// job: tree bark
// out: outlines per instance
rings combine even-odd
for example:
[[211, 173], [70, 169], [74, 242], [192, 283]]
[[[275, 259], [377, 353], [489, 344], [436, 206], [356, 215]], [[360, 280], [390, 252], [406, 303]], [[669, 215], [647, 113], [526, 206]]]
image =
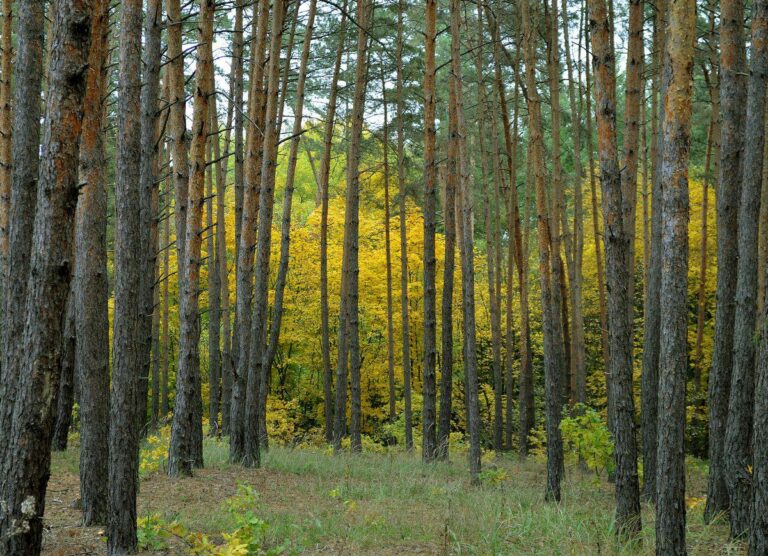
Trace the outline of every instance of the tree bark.
[[730, 505], [731, 537], [736, 538], [748, 535], [752, 509], [751, 476], [748, 469], [753, 465], [752, 449], [755, 372], [755, 354], [758, 228], [762, 182], [765, 118], [765, 99], [768, 74], [768, 25], [765, 2], [756, 2], [753, 19], [746, 119], [746, 129], [744, 133], [743, 176], [738, 218], [738, 237], [737, 281], [733, 335], [733, 366], [724, 447], [726, 473], [725, 477]]
[[[0, 498], [3, 510], [0, 514], [0, 554], [40, 554], [46, 491], [50, 470], [50, 453], [60, 376], [59, 360], [63, 333], [63, 315], [66, 311], [73, 259], [74, 221], [78, 189], [77, 164], [91, 27], [91, 1], [62, 1], [55, 3], [51, 33], [52, 53], [49, 66], [46, 101], [47, 112], [39, 168], [39, 188], [31, 246], [23, 334], [12, 340], [21, 345], [16, 352], [22, 356], [3, 368], [6, 375], [18, 377], [18, 387], [13, 398], [5, 398], [5, 403], [14, 405], [12, 426], [4, 431], [8, 441], [0, 460]], [[19, 52], [26, 50], [24, 43], [30, 36], [20, 32]], [[22, 17], [31, 15], [29, 6], [21, 6]], [[38, 101], [37, 90], [31, 101]], [[29, 68], [19, 68], [22, 73]]]
[[708, 390], [709, 430], [709, 481], [705, 518], [708, 522], [729, 508], [728, 491], [726, 485], [725, 441], [733, 363], [738, 255], [738, 216], [743, 164], [745, 117], [745, 109], [747, 102], [746, 58], [743, 28], [744, 16], [744, 0], [722, 0], [721, 5], [720, 30], [720, 65], [721, 133], [720, 176], [716, 200], [716, 224], [718, 232], [716, 312], [713, 354]]
[[259, 445], [266, 443], [266, 430], [261, 416], [266, 403], [269, 386], [268, 379], [270, 369], [265, 367], [265, 349], [271, 243], [272, 220], [274, 204], [275, 171], [277, 164], [277, 144], [279, 137], [278, 105], [280, 70], [280, 52], [282, 43], [284, 8], [282, 0], [276, 0], [273, 5], [271, 36], [267, 77], [267, 105], [265, 117], [259, 200], [257, 247], [255, 269], [255, 284], [250, 339], [250, 349], [246, 396], [243, 464], [247, 467], [258, 467], [260, 463]]
[[[425, 23], [426, 40], [425, 44], [424, 111], [424, 127], [425, 131], [424, 148], [425, 195], [423, 211], [424, 215], [424, 324], [423, 341], [424, 345], [423, 366], [423, 407], [422, 412], [423, 434], [422, 458], [426, 463], [435, 459], [437, 438], [435, 429], [436, 383], [435, 373], [436, 361], [436, 258], [435, 247], [436, 211], [436, 186], [437, 170], [435, 154], [436, 134], [435, 122], [436, 90], [435, 49], [437, 1], [427, 0], [426, 4]], [[457, 13], [451, 17], [457, 19], [456, 26], [460, 15]], [[451, 11], [460, 9], [452, 3]], [[457, 47], [452, 49], [452, 57], [459, 49]], [[453, 40], [458, 41], [458, 30]]]
[[209, 99], [213, 91], [212, 72], [211, 66], [213, 62], [212, 48], [215, 4], [214, 0], [200, 0], [199, 32], [191, 150], [191, 169], [185, 239], [186, 245], [185, 250], [183, 288], [180, 294], [180, 331], [176, 394], [168, 461], [168, 476], [192, 475], [192, 467], [202, 467], [202, 421], [198, 408], [201, 404], [201, 388], [199, 342], [200, 333], [199, 312], [199, 300], [203, 209], [206, 165], [206, 148], [210, 120]]
[[625, 203], [618, 160], [616, 128], [615, 56], [610, 43], [611, 28], [605, 2], [601, 0], [589, 0], [589, 21], [595, 77], [595, 96], [604, 225], [608, 299], [609, 349], [609, 413], [613, 419], [612, 433], [614, 438], [616, 467], [616, 530], [619, 535], [635, 536], [641, 529], [639, 487], [637, 468], [637, 450], [635, 434], [632, 366], [632, 332], [630, 286], [632, 226], [626, 221], [628, 216], [624, 209], [631, 200]]
[[141, 305], [141, 343], [139, 349], [141, 360], [141, 370], [137, 411], [139, 418], [136, 424], [143, 436], [146, 430], [147, 416], [147, 403], [152, 345], [152, 319], [154, 311], [154, 301], [157, 234], [157, 209], [153, 205], [158, 182], [157, 177], [159, 173], [159, 154], [158, 104], [160, 89], [160, 73], [162, 50], [161, 42], [162, 20], [162, 0], [149, 0], [147, 7], [144, 60], [144, 76], [141, 101], [142, 107], [141, 132], [142, 152], [140, 182], [141, 223], [142, 282], [139, 301]]
[[688, 314], [688, 226], [689, 216], [688, 169], [691, 132], [694, 48], [696, 37], [696, 6], [694, 0], [670, 2], [668, 32], [664, 57], [664, 115], [661, 171], [660, 178], [663, 182], [662, 207], [661, 305], [663, 309], [660, 326], [659, 391], [656, 544], [656, 555], [685, 555], [685, 429]]
[[258, 138], [260, 126], [263, 122], [261, 115], [261, 106], [264, 52], [269, 21], [269, 0], [260, 0], [258, 6], [258, 16], [255, 20], [255, 29], [251, 47], [251, 58], [250, 85], [248, 105], [248, 129], [246, 135], [246, 158], [242, 205], [242, 213], [239, 218], [240, 226], [240, 238], [237, 256], [236, 319], [238, 354], [236, 367], [234, 367], [230, 430], [230, 459], [234, 462], [240, 462], [245, 456], [245, 415], [250, 348], [251, 324], [251, 305], [253, 270], [256, 235], [256, 221], [259, 202], [259, 182], [261, 163], [260, 142]]
[[339, 23], [338, 44], [329, 94], [329, 98], [325, 121], [323, 156], [321, 161], [319, 181], [321, 201], [320, 248], [320, 293], [321, 315], [321, 346], [323, 366], [324, 418], [324, 430], [326, 442], [332, 442], [334, 437], [333, 433], [334, 423], [333, 373], [330, 360], [330, 346], [327, 263], [328, 208], [329, 198], [329, 179], [333, 140], [333, 132], [335, 127], [339, 76], [341, 71], [342, 56], [344, 51], [347, 21], [346, 8]]
[[649, 264], [647, 295], [644, 307], [643, 363], [641, 393], [641, 407], [644, 475], [643, 496], [649, 500], [656, 500], [656, 477], [658, 396], [660, 333], [660, 292], [661, 278], [662, 182], [660, 177], [661, 147], [661, 125], [664, 115], [663, 110], [659, 110], [662, 91], [663, 56], [665, 39], [666, 0], [657, 3], [657, 9], [654, 19], [654, 34], [653, 41], [655, 56], [651, 101], [652, 140], [651, 155], [653, 172], [652, 185], [651, 224], [651, 250]]
[[564, 361], [560, 315], [553, 302], [553, 257], [557, 255], [552, 252], [551, 231], [549, 209], [544, 188], [544, 152], [540, 98], [537, 90], [535, 66], [536, 51], [533, 23], [528, 0], [522, 0], [521, 10], [525, 72], [529, 118], [530, 147], [530, 161], [536, 193], [539, 251], [539, 268], [541, 284], [544, 334], [544, 359], [546, 410], [547, 454], [547, 482], [545, 494], [548, 500], [560, 501], [560, 486], [564, 468], [562, 440], [559, 426], [561, 417], [562, 397], [561, 381]]
[[108, 306], [109, 290], [107, 267], [107, 228], [108, 196], [105, 172], [106, 166], [103, 128], [105, 115], [104, 92], [107, 82], [109, 23], [109, 1], [98, 0], [93, 4], [91, 49], [89, 54], [84, 115], [80, 149], [80, 181], [84, 184], [78, 198], [75, 238], [75, 304], [80, 309], [75, 312], [76, 337], [89, 339], [75, 343], [76, 370], [79, 374], [80, 393], [80, 492], [84, 526], [108, 525], [110, 397], [109, 326]]
[[[14, 64], [14, 116], [12, 146], [13, 172], [8, 236], [9, 240], [7, 267], [4, 271], [5, 287], [2, 320], [2, 362], [0, 372], [0, 431], [11, 431], [13, 401], [17, 398], [19, 376], [4, 372], [21, 358], [22, 342], [16, 341], [23, 335], [25, 303], [38, 181], [40, 138], [41, 89], [43, 70], [44, 26], [44, 4], [37, 2], [23, 2], [18, 4], [19, 18], [17, 33], [17, 49]], [[0, 457], [10, 444], [0, 441]]]
[[116, 209], [115, 240], [115, 283], [112, 387], [110, 405], [108, 552], [115, 555], [135, 552], [137, 548], [136, 499], [138, 487], [139, 443], [137, 405], [139, 387], [141, 356], [135, 348], [140, 343], [141, 323], [141, 309], [137, 301], [141, 292], [143, 264], [137, 253], [141, 253], [140, 177], [141, 159], [141, 80], [140, 76], [143, 4], [141, 0], [126, 0], [123, 4], [120, 26], [120, 54], [119, 67], [121, 78], [118, 91], [118, 146], [116, 166], [115, 205]]
[[[66, 313], [64, 319], [60, 364], [61, 372], [58, 400], [52, 444], [52, 450], [57, 451], [66, 451], [67, 447], [73, 407], [75, 399], [75, 349], [74, 298], [74, 284], [71, 284], [68, 296]], [[73, 276], [76, 271], [73, 267]]]
[[[408, 290], [409, 284], [407, 246], [406, 194], [407, 190], [405, 162], [405, 140], [404, 121], [406, 112], [405, 108], [403, 90], [403, 69], [402, 65], [404, 42], [404, 17], [405, 5], [399, 0], [398, 5], [397, 34], [397, 58], [399, 62], [396, 67], [397, 139], [397, 168], [399, 196], [400, 243], [401, 253], [400, 263], [401, 267], [401, 296], [402, 356], [404, 400], [405, 442], [407, 451], [413, 451], [412, 424], [411, 369], [409, 311], [409, 299]], [[446, 407], [450, 411], [450, 401]]]
[[466, 131], [463, 102], [460, 35], [461, 27], [460, 0], [452, 0], [450, 5], [451, 25], [451, 63], [452, 77], [455, 83], [456, 134], [458, 138], [459, 168], [457, 179], [457, 187], [461, 200], [461, 223], [462, 243], [461, 254], [462, 288], [463, 342], [463, 353], [465, 392], [465, 404], [467, 416], [467, 431], [469, 435], [469, 448], [468, 453], [470, 477], [473, 484], [479, 484], [481, 467], [480, 426], [477, 367], [476, 340], [473, 221], [472, 183], [469, 168], [466, 141]]
[[13, 175], [13, 159], [12, 154], [13, 138], [12, 79], [13, 47], [12, 35], [13, 31], [13, 0], [3, 0], [3, 18], [0, 57], [0, 302], [4, 299], [5, 283], [8, 270], [7, 266], [9, 250], [9, 221]]

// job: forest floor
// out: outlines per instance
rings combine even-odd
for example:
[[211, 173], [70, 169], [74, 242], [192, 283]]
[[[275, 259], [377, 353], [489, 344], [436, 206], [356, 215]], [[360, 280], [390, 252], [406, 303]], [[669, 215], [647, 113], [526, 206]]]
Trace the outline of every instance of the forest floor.
[[[652, 505], [643, 505], [643, 532], [637, 543], [618, 545], [612, 530], [614, 502], [612, 484], [569, 465], [560, 505], [544, 502], [545, 465], [533, 457], [522, 463], [513, 455], [486, 463], [483, 486], [471, 487], [463, 456], [456, 454], [454, 462], [423, 466], [418, 456], [399, 453], [344, 454], [336, 457], [326, 452], [273, 447], [263, 458], [261, 469], [247, 469], [227, 463], [228, 446], [222, 441], [207, 439], [205, 445], [206, 468], [196, 471], [194, 478], [170, 479], [160, 469], [143, 475], [137, 509], [146, 554], [184, 554], [193, 552], [193, 546], [206, 554], [217, 554], [215, 547], [208, 552], [202, 547], [220, 545], [246, 521], [258, 537], [257, 542], [264, 554], [403, 555], [417, 554], [544, 555], [652, 554], [654, 530]], [[75, 508], [79, 493], [76, 446], [63, 453], [54, 453], [45, 516], [44, 554], [59, 556], [104, 554], [106, 544], [103, 529], [80, 526], [81, 512]], [[727, 542], [727, 526], [722, 523], [705, 526], [702, 519], [707, 468], [700, 462], [690, 461], [688, 477], [688, 550], [691, 555], [744, 554], [744, 546]]]

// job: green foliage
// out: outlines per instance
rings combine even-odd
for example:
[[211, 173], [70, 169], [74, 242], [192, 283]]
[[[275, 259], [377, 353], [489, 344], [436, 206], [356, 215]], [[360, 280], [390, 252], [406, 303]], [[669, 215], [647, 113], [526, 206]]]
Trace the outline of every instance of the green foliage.
[[157, 551], [164, 550], [168, 548], [167, 542], [170, 536], [168, 529], [168, 525], [159, 514], [152, 514], [147, 516], [139, 517], [137, 521], [137, 530], [138, 548], [141, 550], [148, 550]]
[[563, 418], [560, 425], [564, 446], [570, 453], [578, 457], [587, 467], [598, 475], [603, 471], [609, 472], [613, 469], [614, 461], [614, 444], [607, 426], [598, 412], [591, 408], [582, 404], [577, 404], [570, 412], [570, 416]]

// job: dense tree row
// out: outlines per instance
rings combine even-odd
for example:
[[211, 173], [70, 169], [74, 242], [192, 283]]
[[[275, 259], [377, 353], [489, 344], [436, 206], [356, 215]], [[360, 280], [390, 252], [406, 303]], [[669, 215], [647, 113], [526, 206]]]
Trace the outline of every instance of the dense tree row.
[[[147, 432], [171, 422], [167, 474], [186, 477], [204, 465], [204, 435], [227, 436], [231, 462], [257, 468], [271, 442], [310, 436], [334, 449], [361, 452], [368, 439], [420, 452], [424, 463], [448, 459], [457, 433], [465, 438], [472, 484], [480, 483], [482, 450], [526, 456], [541, 442], [546, 450], [546, 500], [559, 503], [566, 467], [561, 421], [590, 407], [603, 411], [614, 449], [615, 529], [621, 540], [633, 540], [642, 529], [641, 497], [655, 503], [656, 553], [686, 554], [685, 453], [710, 458], [706, 520], [728, 517], [733, 538], [748, 539], [750, 554], [768, 554], [768, 299], [768, 172], [764, 172], [768, 57], [768, 1], [666, 2], [586, 0], [451, 2], [272, 0], [121, 0], [2, 0], [0, 75], [0, 554], [39, 554], [52, 449], [66, 450], [70, 431], [79, 427], [80, 483], [84, 524], [107, 526], [109, 554], [136, 553], [136, 501], [140, 445]], [[288, 439], [275, 434], [276, 403], [293, 404]]]

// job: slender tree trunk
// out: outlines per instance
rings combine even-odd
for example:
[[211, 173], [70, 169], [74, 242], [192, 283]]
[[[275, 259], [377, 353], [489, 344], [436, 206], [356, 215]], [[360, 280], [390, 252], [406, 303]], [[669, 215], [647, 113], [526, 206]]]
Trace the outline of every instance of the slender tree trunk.
[[634, 535], [641, 530], [637, 450], [635, 434], [632, 366], [632, 333], [630, 283], [632, 227], [626, 221], [629, 216], [624, 212], [625, 204], [618, 159], [616, 129], [615, 55], [610, 44], [611, 29], [605, 2], [601, 0], [589, 0], [589, 21], [595, 77], [595, 98], [598, 135], [604, 225], [608, 298], [609, 352], [609, 411], [613, 419], [612, 433], [614, 438], [616, 467], [616, 528], [619, 535]]
[[[409, 452], [413, 450], [412, 425], [411, 369], [409, 311], [409, 299], [408, 290], [409, 284], [407, 252], [406, 178], [405, 159], [405, 140], [404, 121], [406, 112], [404, 103], [403, 84], [403, 70], [402, 66], [404, 43], [404, 17], [405, 5], [399, 0], [398, 5], [397, 34], [397, 51], [396, 80], [397, 128], [397, 168], [399, 195], [401, 289], [402, 362], [403, 370], [405, 438], [406, 448]], [[449, 422], [451, 405], [449, 401], [446, 405]]]
[[451, 63], [452, 77], [455, 83], [456, 134], [458, 138], [459, 164], [459, 173], [457, 179], [457, 189], [461, 198], [461, 217], [462, 239], [461, 260], [462, 282], [463, 348], [464, 378], [465, 382], [465, 404], [467, 415], [467, 427], [470, 443], [468, 452], [470, 476], [473, 484], [478, 484], [481, 467], [480, 430], [476, 343], [473, 220], [472, 180], [470, 175], [466, 142], [460, 55], [461, 17], [459, 0], [452, 0], [450, 5], [451, 23]]
[[[569, 294], [572, 311], [571, 366], [571, 402], [577, 404], [586, 404], [586, 364], [584, 324], [582, 294], [583, 274], [583, 250], [584, 244], [583, 221], [583, 189], [582, 184], [583, 176], [581, 160], [581, 110], [576, 101], [568, 21], [567, 2], [562, 0], [562, 9], [564, 46], [568, 79], [568, 93], [571, 116], [574, 123], [572, 133], [574, 152], [573, 159], [574, 179], [573, 237], [571, 241], [571, 262], [569, 266]], [[580, 78], [576, 82], [580, 88]]]
[[656, 542], [656, 555], [685, 555], [685, 434], [688, 310], [688, 226], [689, 216], [688, 169], [691, 132], [694, 48], [696, 37], [696, 8], [694, 0], [669, 3], [669, 39], [665, 47], [664, 88], [664, 115], [661, 178], [664, 182], [662, 201], [662, 263], [660, 300], [664, 310], [661, 315], [659, 393]]
[[[501, 315], [499, 271], [500, 267], [498, 244], [499, 224], [497, 216], [499, 183], [501, 179], [498, 158], [498, 141], [495, 115], [490, 107], [483, 79], [483, 43], [484, 39], [482, 6], [478, 4], [477, 21], [477, 42], [475, 46], [475, 67], [478, 84], [478, 144], [484, 195], [484, 211], [486, 239], [486, 249], [488, 272], [488, 288], [491, 324], [492, 362], [492, 372], [494, 399], [493, 446], [498, 456], [503, 451], [503, 409], [502, 405], [503, 385], [501, 354]], [[490, 132], [492, 139], [492, 170], [493, 181], [490, 185], [486, 180], [487, 170], [486, 165], [487, 157], [484, 143], [485, 127], [486, 123], [490, 123]], [[490, 120], [486, 122], [486, 115]]]
[[441, 317], [441, 343], [442, 351], [441, 368], [440, 407], [437, 442], [437, 459], [447, 460], [449, 455], [451, 426], [454, 341], [453, 310], [457, 220], [457, 182], [459, 174], [459, 143], [457, 131], [456, 96], [455, 79], [448, 79], [449, 95], [448, 99], [449, 127], [448, 163], [443, 208], [445, 246]]
[[5, 401], [14, 405], [12, 428], [3, 430], [10, 440], [1, 460], [0, 500], [5, 511], [0, 516], [0, 554], [40, 554], [46, 491], [50, 470], [50, 452], [60, 375], [59, 359], [63, 332], [63, 320], [69, 291], [73, 257], [74, 221], [78, 190], [77, 169], [87, 62], [90, 42], [92, 2], [71, 0], [56, 2], [52, 15], [54, 23], [51, 30], [52, 51], [48, 76], [47, 113], [39, 167], [40, 187], [35, 214], [25, 311], [23, 335], [13, 339], [22, 346], [17, 352], [23, 356], [4, 368], [3, 372], [20, 377], [16, 396]]
[[269, 0], [260, 0], [258, 6], [258, 17], [255, 21], [255, 29], [251, 47], [251, 58], [250, 87], [248, 105], [248, 118], [249, 124], [246, 136], [246, 157], [242, 205], [242, 213], [239, 218], [240, 226], [240, 239], [237, 257], [236, 320], [238, 354], [237, 363], [234, 369], [231, 408], [230, 437], [230, 459], [234, 462], [240, 462], [244, 457], [245, 443], [245, 418], [251, 330], [251, 305], [253, 270], [256, 236], [256, 222], [259, 203], [259, 183], [261, 163], [260, 141], [257, 130], [262, 129], [261, 106], [264, 52], [269, 21]]
[[191, 475], [193, 467], [202, 467], [202, 423], [197, 409], [201, 402], [201, 388], [199, 342], [200, 333], [199, 312], [199, 299], [203, 210], [206, 164], [206, 148], [210, 120], [209, 99], [213, 91], [212, 72], [211, 66], [213, 62], [212, 48], [215, 4], [214, 0], [200, 0], [199, 32], [191, 150], [191, 174], [189, 184], [183, 287], [180, 297], [180, 332], [176, 395], [168, 461], [168, 472], [169, 476]]
[[738, 538], [748, 534], [752, 508], [752, 479], [749, 469], [753, 465], [752, 447], [755, 374], [755, 352], [758, 227], [762, 181], [765, 119], [765, 100], [768, 75], [768, 23], [765, 2], [755, 2], [753, 19], [746, 119], [746, 129], [744, 133], [743, 175], [738, 220], [738, 246], [736, 303], [733, 333], [733, 366], [724, 447], [726, 472], [725, 476], [730, 504], [731, 537]]
[[523, 45], [529, 119], [530, 147], [530, 161], [536, 192], [536, 202], [538, 217], [539, 266], [542, 296], [544, 339], [544, 362], [546, 402], [547, 456], [547, 477], [546, 498], [557, 502], [560, 498], [560, 485], [563, 473], [563, 449], [559, 426], [561, 415], [562, 399], [560, 381], [563, 374], [562, 330], [559, 313], [553, 302], [553, 259], [551, 232], [549, 209], [544, 188], [544, 152], [541, 112], [541, 103], [537, 89], [535, 67], [535, 32], [528, 0], [523, 0], [521, 4], [521, 14], [523, 29]]
[[[590, 187], [593, 234], [595, 249], [601, 334], [601, 351], [603, 368], [607, 370], [609, 363], [609, 354], [606, 293], [606, 289], [603, 259], [603, 243], [601, 239], [602, 235], [600, 231], [600, 213], [598, 209], [596, 177], [594, 154], [592, 125], [594, 114], [592, 110], [591, 73], [590, 69], [591, 63], [587, 62], [585, 66], [585, 86], [586, 110], [585, 114]], [[585, 43], [589, 45], [589, 26], [585, 24]], [[612, 419], [609, 411], [608, 417], [609, 429], [612, 424]], [[607, 389], [607, 396], [610, 397], [610, 393]]]
[[[162, 345], [162, 368], [161, 391], [161, 412], [164, 419], [169, 415], [169, 398], [168, 394], [169, 380], [169, 371], [171, 352], [169, 329], [169, 296], [170, 274], [170, 252], [171, 248], [170, 239], [170, 215], [169, 213], [164, 217], [163, 236], [164, 239], [163, 244], [164, 251], [163, 272], [164, 277], [163, 284], [163, 302]], [[166, 179], [165, 198], [165, 208], [170, 211], [171, 198], [173, 194], [172, 180], [170, 176]], [[169, 153], [167, 161], [170, 168], [170, 149], [168, 149]]]
[[390, 177], [389, 156], [389, 131], [388, 108], [386, 93], [386, 79], [382, 70], [382, 102], [384, 119], [383, 124], [383, 134], [384, 194], [384, 214], [385, 250], [387, 305], [387, 358], [389, 405], [389, 420], [394, 421], [396, 417], [396, 411], [395, 404], [396, 400], [395, 389], [394, 356], [393, 296], [392, 291], [392, 275], [390, 227], [390, 194], [389, 181]]
[[[727, 467], [725, 449], [726, 425], [728, 418], [734, 348], [734, 336], [738, 259], [738, 216], [743, 164], [745, 117], [747, 98], [747, 80], [745, 42], [743, 30], [744, 14], [744, 0], [722, 0], [721, 5], [720, 30], [720, 53], [721, 145], [719, 186], [716, 197], [716, 225], [718, 232], [716, 312], [712, 365], [709, 376], [708, 397], [709, 423], [709, 481], [705, 519], [709, 521], [729, 508], [729, 491], [726, 485]], [[744, 341], [751, 341], [753, 332], [749, 332], [750, 338]]]
[[135, 254], [141, 252], [140, 178], [141, 158], [141, 81], [140, 77], [143, 4], [141, 0], [124, 1], [120, 26], [120, 54], [119, 69], [121, 77], [118, 92], [118, 141], [115, 194], [116, 219], [115, 256], [115, 283], [112, 386], [110, 412], [108, 553], [113, 554], [133, 553], [137, 550], [136, 509], [136, 497], [138, 490], [139, 443], [137, 405], [136, 401], [139, 394], [141, 355], [135, 350], [140, 341], [141, 325], [141, 309], [137, 301], [141, 288], [142, 261]]
[[158, 149], [159, 145], [158, 114], [158, 104], [160, 89], [162, 10], [162, 0], [150, 0], [147, 5], [144, 62], [144, 76], [141, 101], [142, 105], [141, 131], [142, 152], [140, 181], [141, 223], [142, 282], [139, 299], [142, 325], [139, 351], [141, 359], [141, 371], [137, 410], [139, 418], [136, 425], [144, 435], [147, 416], [147, 403], [152, 345], [152, 317], [154, 310], [154, 300], [157, 233], [157, 211], [153, 209], [153, 197], [157, 188], [159, 169]]
[[628, 37], [626, 69], [623, 153], [623, 165], [621, 169], [622, 211], [625, 232], [629, 245], [628, 299], [628, 308], [630, 323], [630, 345], [634, 345], [634, 337], [632, 329], [634, 321], [634, 284], [636, 209], [637, 205], [639, 136], [640, 132], [640, 106], [643, 98], [642, 89], [642, 76], [644, 64], [643, 28], [644, 20], [644, 0], [630, 0], [629, 5]]
[[[222, 184], [217, 169], [219, 165], [220, 151], [220, 142], [217, 110], [214, 93], [209, 100], [209, 119], [208, 160], [217, 162], [211, 164], [208, 169], [206, 199], [206, 216], [208, 232], [207, 251], [209, 328], [208, 333], [209, 408], [209, 436], [217, 436], [219, 429], [218, 415], [219, 409], [221, 374], [221, 279], [219, 259], [216, 240], [218, 227], [223, 226], [223, 222], [217, 219], [214, 224], [214, 211], [213, 207], [214, 197], [213, 188], [214, 174], [216, 174], [217, 188], [216, 193], [220, 195]], [[211, 74], [208, 79], [214, 82], [213, 64], [211, 64]]]
[[320, 248], [320, 288], [321, 320], [321, 346], [323, 366], [324, 419], [324, 428], [325, 438], [327, 442], [333, 441], [334, 414], [333, 393], [333, 373], [330, 360], [330, 346], [327, 263], [328, 210], [329, 196], [329, 180], [333, 138], [336, 116], [338, 85], [345, 42], [347, 19], [344, 11], [339, 24], [338, 44], [329, 94], [328, 106], [325, 118], [323, 157], [321, 161], [319, 181], [321, 201]]
[[250, 348], [245, 411], [245, 452], [243, 462], [246, 467], [258, 467], [260, 463], [259, 446], [266, 445], [267, 432], [263, 418], [269, 387], [268, 381], [270, 370], [265, 364], [265, 350], [269, 280], [269, 265], [271, 250], [271, 237], [274, 202], [275, 172], [277, 164], [277, 144], [279, 137], [278, 109], [280, 69], [280, 53], [282, 42], [284, 8], [282, 0], [276, 0], [273, 6], [271, 38], [267, 76], [267, 105], [265, 117], [259, 200], [258, 225], [258, 235], [255, 268], [255, 285], [250, 340]]
[[80, 492], [84, 526], [108, 525], [108, 476], [110, 413], [109, 330], [108, 304], [109, 288], [107, 269], [107, 225], [108, 197], [105, 173], [106, 166], [103, 129], [105, 110], [103, 98], [107, 80], [109, 24], [109, 1], [97, 0], [93, 5], [91, 50], [89, 56], [84, 115], [80, 149], [80, 180], [83, 184], [78, 200], [75, 237], [75, 305], [80, 309], [75, 312], [76, 337], [89, 339], [75, 343], [76, 370], [79, 374], [80, 434]]
[[294, 117], [285, 183], [282, 212], [280, 257], [275, 290], [273, 315], [264, 363], [265, 369], [270, 369], [277, 349], [283, 312], [283, 303], [289, 267], [290, 254], [292, 205], [295, 175], [297, 165], [299, 145], [303, 123], [303, 114], [305, 95], [305, 87], [316, 12], [316, 0], [310, 0], [308, 11], [295, 96]]
[[643, 496], [649, 500], [656, 500], [656, 477], [658, 396], [660, 333], [660, 320], [661, 250], [662, 212], [661, 149], [663, 112], [660, 108], [663, 93], [662, 76], [664, 63], [663, 58], [665, 38], [666, 0], [657, 3], [654, 21], [653, 49], [655, 53], [651, 102], [652, 139], [651, 156], [653, 168], [651, 218], [651, 240], [647, 292], [644, 308], [643, 364], [641, 392], [641, 405], [644, 477]]
[[[437, 170], [435, 153], [436, 135], [435, 121], [436, 89], [435, 48], [437, 3], [433, 0], [426, 1], [425, 27], [426, 40], [425, 47], [424, 108], [425, 128], [424, 151], [425, 182], [424, 219], [424, 329], [423, 335], [424, 349], [423, 374], [423, 407], [422, 412], [423, 436], [422, 457], [425, 462], [434, 460], [437, 440], [435, 428], [436, 382], [435, 374], [436, 360], [436, 255], [435, 250], [436, 206], [436, 186]], [[451, 3], [451, 10], [458, 10], [458, 6]], [[460, 15], [458, 11], [453, 17], [457, 18], [457, 26]], [[458, 42], [458, 36], [452, 40]]]

